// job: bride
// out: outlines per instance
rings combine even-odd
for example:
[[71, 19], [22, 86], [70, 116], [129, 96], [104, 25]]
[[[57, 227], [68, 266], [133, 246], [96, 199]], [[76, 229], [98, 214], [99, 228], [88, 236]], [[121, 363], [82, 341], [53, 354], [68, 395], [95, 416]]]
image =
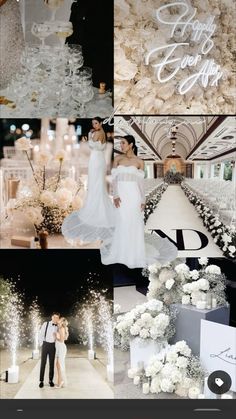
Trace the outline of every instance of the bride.
[[113, 185], [113, 194], [114, 204], [116, 208], [115, 212], [115, 227], [114, 232], [110, 239], [110, 242], [104, 243], [101, 249], [101, 255], [102, 263], [106, 265], [117, 263], [123, 264], [131, 268], [142, 268], [157, 261], [164, 263], [177, 258], [177, 249], [166, 237], [165, 239], [149, 234], [144, 234], [144, 226], [143, 213], [145, 206], [144, 179], [144, 163], [141, 159], [137, 157], [137, 149], [134, 137], [130, 135], [125, 135], [121, 141], [121, 150], [123, 154], [116, 157], [112, 171]]
[[66, 383], [65, 359], [67, 351], [67, 346], [66, 348], [65, 342], [68, 338], [69, 336], [68, 327], [68, 323], [67, 321], [64, 317], [59, 320], [58, 325], [58, 330], [56, 334], [56, 353], [55, 357], [56, 357], [57, 379], [57, 384], [54, 388], [62, 388]]
[[89, 145], [91, 152], [88, 169], [88, 191], [85, 203], [82, 209], [75, 211], [65, 218], [62, 227], [62, 233], [68, 242], [73, 242], [79, 241], [90, 242], [108, 239], [112, 233], [114, 225], [114, 208], [107, 192], [105, 176], [106, 176], [106, 167], [105, 154], [104, 154], [106, 147], [106, 135], [104, 131], [101, 118], [97, 117], [92, 120], [92, 128], [89, 134]]

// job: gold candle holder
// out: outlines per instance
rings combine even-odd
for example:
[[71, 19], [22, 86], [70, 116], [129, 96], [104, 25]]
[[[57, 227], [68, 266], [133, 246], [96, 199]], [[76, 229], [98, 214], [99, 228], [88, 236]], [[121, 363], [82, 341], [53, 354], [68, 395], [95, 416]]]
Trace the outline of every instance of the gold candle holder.
[[7, 201], [11, 199], [15, 199], [17, 196], [18, 188], [19, 190], [20, 179], [11, 177], [13, 178], [11, 178], [7, 179]]

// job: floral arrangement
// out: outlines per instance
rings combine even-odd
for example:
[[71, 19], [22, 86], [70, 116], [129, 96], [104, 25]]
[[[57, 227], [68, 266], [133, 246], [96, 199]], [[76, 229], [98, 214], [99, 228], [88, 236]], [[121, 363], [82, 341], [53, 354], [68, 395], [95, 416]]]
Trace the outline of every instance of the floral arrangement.
[[141, 305], [137, 305], [135, 308], [121, 316], [118, 316], [115, 325], [115, 339], [116, 345], [121, 347], [124, 350], [128, 349], [129, 345], [130, 339], [137, 337], [145, 340], [150, 338], [159, 342], [165, 342], [174, 335], [175, 331], [172, 320], [173, 319], [173, 315], [168, 308], [164, 306], [163, 302], [153, 299]]
[[214, 214], [213, 210], [209, 208], [209, 206], [205, 204], [203, 200], [198, 197], [186, 184], [182, 183], [182, 188], [185, 194], [188, 198], [190, 202], [194, 205], [197, 212], [202, 219], [205, 226], [211, 234], [213, 238], [215, 243], [219, 246], [225, 256], [229, 258], [236, 259], [236, 230], [234, 225], [227, 226], [220, 221], [219, 216]]
[[77, 184], [72, 178], [61, 178], [62, 167], [66, 157], [66, 152], [63, 150], [57, 152], [53, 160], [58, 162], [58, 173], [54, 176], [47, 177], [47, 168], [53, 157], [49, 152], [45, 151], [40, 152], [39, 155], [36, 168], [34, 168], [28, 154], [29, 150], [32, 148], [31, 141], [24, 137], [16, 140], [16, 145], [17, 149], [25, 153], [32, 170], [32, 178], [30, 182], [27, 186], [28, 190], [26, 194], [24, 191], [19, 192], [18, 199], [10, 200], [7, 207], [8, 214], [16, 210], [22, 211], [34, 225], [37, 232], [41, 230], [45, 230], [49, 233], [60, 233], [64, 218], [74, 210], [79, 209], [81, 205], [81, 201], [78, 195], [79, 189]]
[[226, 279], [224, 273], [223, 275], [219, 266], [213, 265], [208, 265], [208, 258], [200, 258], [199, 261], [201, 268], [200, 270], [194, 270], [189, 273], [189, 281], [183, 285], [183, 291], [185, 295], [182, 300], [183, 304], [191, 304], [197, 306], [198, 302], [201, 301], [206, 302], [206, 307], [213, 308], [217, 306], [227, 305], [226, 297], [225, 293], [226, 283]]
[[191, 350], [185, 341], [180, 341], [173, 345], [169, 345], [158, 354], [152, 357], [145, 369], [128, 369], [128, 377], [133, 379], [134, 385], [141, 386], [144, 394], [148, 394], [150, 393], [157, 394], [162, 392], [167, 393], [174, 393], [181, 397], [188, 397], [192, 399], [198, 398], [201, 393], [205, 372], [201, 366], [199, 358], [192, 355]]
[[164, 177], [164, 182], [165, 182], [169, 184], [180, 184], [184, 179], [183, 175], [179, 172], [174, 173], [171, 171], [167, 171]]
[[[207, 19], [208, 14], [216, 16], [217, 30], [214, 35], [215, 46], [210, 53], [210, 58], [215, 59], [221, 67], [224, 77], [217, 86], [204, 89], [197, 85], [186, 94], [181, 96], [177, 91], [176, 87], [181, 73], [167, 83], [160, 83], [154, 75], [154, 69], [150, 66], [144, 66], [144, 58], [149, 51], [158, 46], [168, 44], [170, 40], [169, 29], [159, 25], [155, 18], [155, 9], [163, 5], [163, 1], [144, 0], [146, 1], [115, 0], [115, 29], [114, 33], [115, 61], [114, 75], [115, 83], [115, 107], [118, 114], [171, 114], [175, 113], [184, 114], [234, 114], [235, 85], [233, 72], [235, 36], [234, 28], [235, 14], [233, 3], [220, 0], [191, 0], [192, 8], [196, 8], [196, 19]], [[186, 72], [186, 77], [190, 77], [192, 69], [190, 67]], [[170, 20], [174, 17], [167, 12], [166, 18]]]
[[152, 213], [153, 213], [157, 206], [163, 194], [166, 190], [168, 186], [168, 184], [167, 183], [163, 183], [163, 184], [159, 186], [152, 192], [151, 192], [147, 198], [144, 213], [144, 221], [146, 225], [148, 219]]
[[191, 273], [188, 266], [184, 264], [180, 264], [170, 263], [163, 265], [156, 263], [149, 266], [147, 269], [143, 270], [143, 275], [148, 277], [149, 281], [148, 291], [147, 296], [148, 299], [159, 299], [169, 306], [170, 304], [181, 302], [183, 294], [183, 285], [188, 282], [189, 278], [191, 277]]

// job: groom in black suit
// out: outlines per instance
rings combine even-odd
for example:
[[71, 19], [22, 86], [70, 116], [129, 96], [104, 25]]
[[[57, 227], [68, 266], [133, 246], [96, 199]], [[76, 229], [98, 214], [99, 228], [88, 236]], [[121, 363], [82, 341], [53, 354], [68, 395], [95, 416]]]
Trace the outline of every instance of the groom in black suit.
[[51, 317], [51, 321], [44, 322], [41, 328], [39, 335], [39, 343], [42, 348], [41, 356], [40, 377], [40, 382], [39, 387], [42, 388], [44, 387], [44, 379], [45, 369], [47, 361], [47, 357], [49, 357], [49, 383], [50, 387], [54, 387], [53, 379], [54, 375], [54, 369], [56, 349], [55, 345], [56, 339], [56, 334], [58, 330], [58, 323], [60, 319], [60, 313], [53, 313]]
[[93, 82], [94, 86], [99, 87], [99, 82], [105, 82], [108, 88], [113, 89], [113, 56], [114, 22], [113, 13], [114, 11], [113, 0], [102, 0], [98, 1], [90, 0], [78, 0], [72, 4], [70, 20], [72, 22], [74, 33], [66, 39], [69, 44], [79, 44], [83, 47], [84, 65], [92, 68], [93, 72]]

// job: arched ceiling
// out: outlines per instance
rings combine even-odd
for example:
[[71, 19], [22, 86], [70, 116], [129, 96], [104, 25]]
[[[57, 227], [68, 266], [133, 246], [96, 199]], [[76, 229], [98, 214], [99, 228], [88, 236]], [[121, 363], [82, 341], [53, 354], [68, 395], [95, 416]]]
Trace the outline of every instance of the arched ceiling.
[[139, 151], [140, 157], [144, 159], [163, 160], [172, 153], [171, 127], [177, 127], [175, 154], [180, 155], [183, 159], [194, 160], [209, 160], [215, 157], [221, 153], [225, 153], [232, 150], [236, 145], [235, 117], [201, 116], [169, 116], [165, 117], [129, 116], [123, 116], [121, 117], [115, 117], [115, 139], [116, 137], [115, 148], [119, 150], [119, 142], [117, 137], [128, 134], [134, 135]]

